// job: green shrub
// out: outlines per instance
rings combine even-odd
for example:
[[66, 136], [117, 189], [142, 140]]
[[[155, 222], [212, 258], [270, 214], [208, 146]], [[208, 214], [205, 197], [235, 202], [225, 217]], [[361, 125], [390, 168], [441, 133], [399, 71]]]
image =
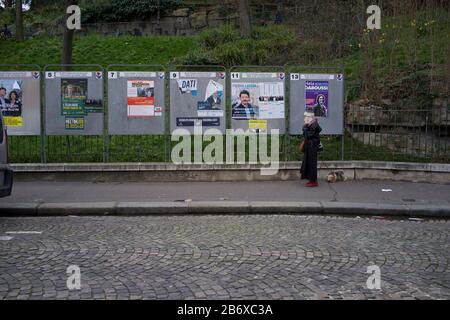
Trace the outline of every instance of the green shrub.
[[238, 30], [232, 26], [228, 25], [220, 28], [208, 30], [201, 33], [196, 37], [197, 47], [192, 50], [183, 58], [178, 60], [181, 64], [189, 65], [196, 64], [204, 65], [217, 64], [229, 67], [235, 65], [283, 65], [291, 58], [293, 50], [299, 43], [297, 36], [287, 28], [283, 26], [254, 27], [251, 38], [242, 38]]
[[227, 25], [220, 28], [211, 29], [204, 31], [198, 35], [198, 43], [202, 48], [209, 49], [213, 49], [225, 43], [228, 43], [240, 40], [241, 38], [238, 30], [231, 25]]
[[176, 65], [178, 63], [186, 65], [215, 65], [219, 64], [215, 57], [213, 55], [211, 51], [205, 50], [203, 48], [199, 48], [199, 49], [192, 50], [187, 53], [184, 57], [175, 60]]

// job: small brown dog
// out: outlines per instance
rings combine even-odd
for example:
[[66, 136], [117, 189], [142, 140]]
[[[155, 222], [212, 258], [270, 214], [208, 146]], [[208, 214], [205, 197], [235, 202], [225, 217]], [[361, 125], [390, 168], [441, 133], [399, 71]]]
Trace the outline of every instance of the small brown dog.
[[348, 178], [344, 175], [344, 171], [342, 170], [339, 170], [335, 171], [331, 171], [327, 176], [327, 180], [329, 183], [341, 181], [346, 181], [347, 179]]

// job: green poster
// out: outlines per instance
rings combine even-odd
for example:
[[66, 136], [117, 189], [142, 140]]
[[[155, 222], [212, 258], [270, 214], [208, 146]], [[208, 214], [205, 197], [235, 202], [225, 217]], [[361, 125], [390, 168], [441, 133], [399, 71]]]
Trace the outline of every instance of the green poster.
[[98, 99], [86, 99], [85, 104], [85, 112], [88, 113], [102, 113], [103, 111], [103, 109], [102, 100]]
[[85, 125], [85, 121], [84, 117], [66, 117], [65, 120], [65, 129], [68, 130], [84, 130]]
[[87, 79], [61, 79], [61, 97], [62, 111], [62, 115], [86, 115], [85, 107], [87, 96], [88, 84]]

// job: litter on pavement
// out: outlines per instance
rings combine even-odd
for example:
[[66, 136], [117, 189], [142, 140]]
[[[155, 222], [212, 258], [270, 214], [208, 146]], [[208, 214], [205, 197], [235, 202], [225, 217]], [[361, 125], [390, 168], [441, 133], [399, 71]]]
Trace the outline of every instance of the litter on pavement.
[[410, 221], [424, 221], [424, 219], [418, 218], [409, 218]]

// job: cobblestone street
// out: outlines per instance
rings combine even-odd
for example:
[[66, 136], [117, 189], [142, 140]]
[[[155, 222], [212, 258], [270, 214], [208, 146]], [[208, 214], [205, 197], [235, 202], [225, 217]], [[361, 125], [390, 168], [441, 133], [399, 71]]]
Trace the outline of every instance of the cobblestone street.
[[[183, 216], [115, 217], [78, 217], [0, 218], [0, 299], [450, 299], [450, 222], [441, 220], [420, 221], [348, 218], [317, 216], [268, 215], [260, 216]], [[68, 290], [66, 284], [68, 276], [67, 269], [70, 265], [78, 265], [81, 271], [81, 290]], [[369, 276], [366, 269], [371, 265], [378, 265], [381, 271], [381, 290], [369, 290], [365, 284]]]

